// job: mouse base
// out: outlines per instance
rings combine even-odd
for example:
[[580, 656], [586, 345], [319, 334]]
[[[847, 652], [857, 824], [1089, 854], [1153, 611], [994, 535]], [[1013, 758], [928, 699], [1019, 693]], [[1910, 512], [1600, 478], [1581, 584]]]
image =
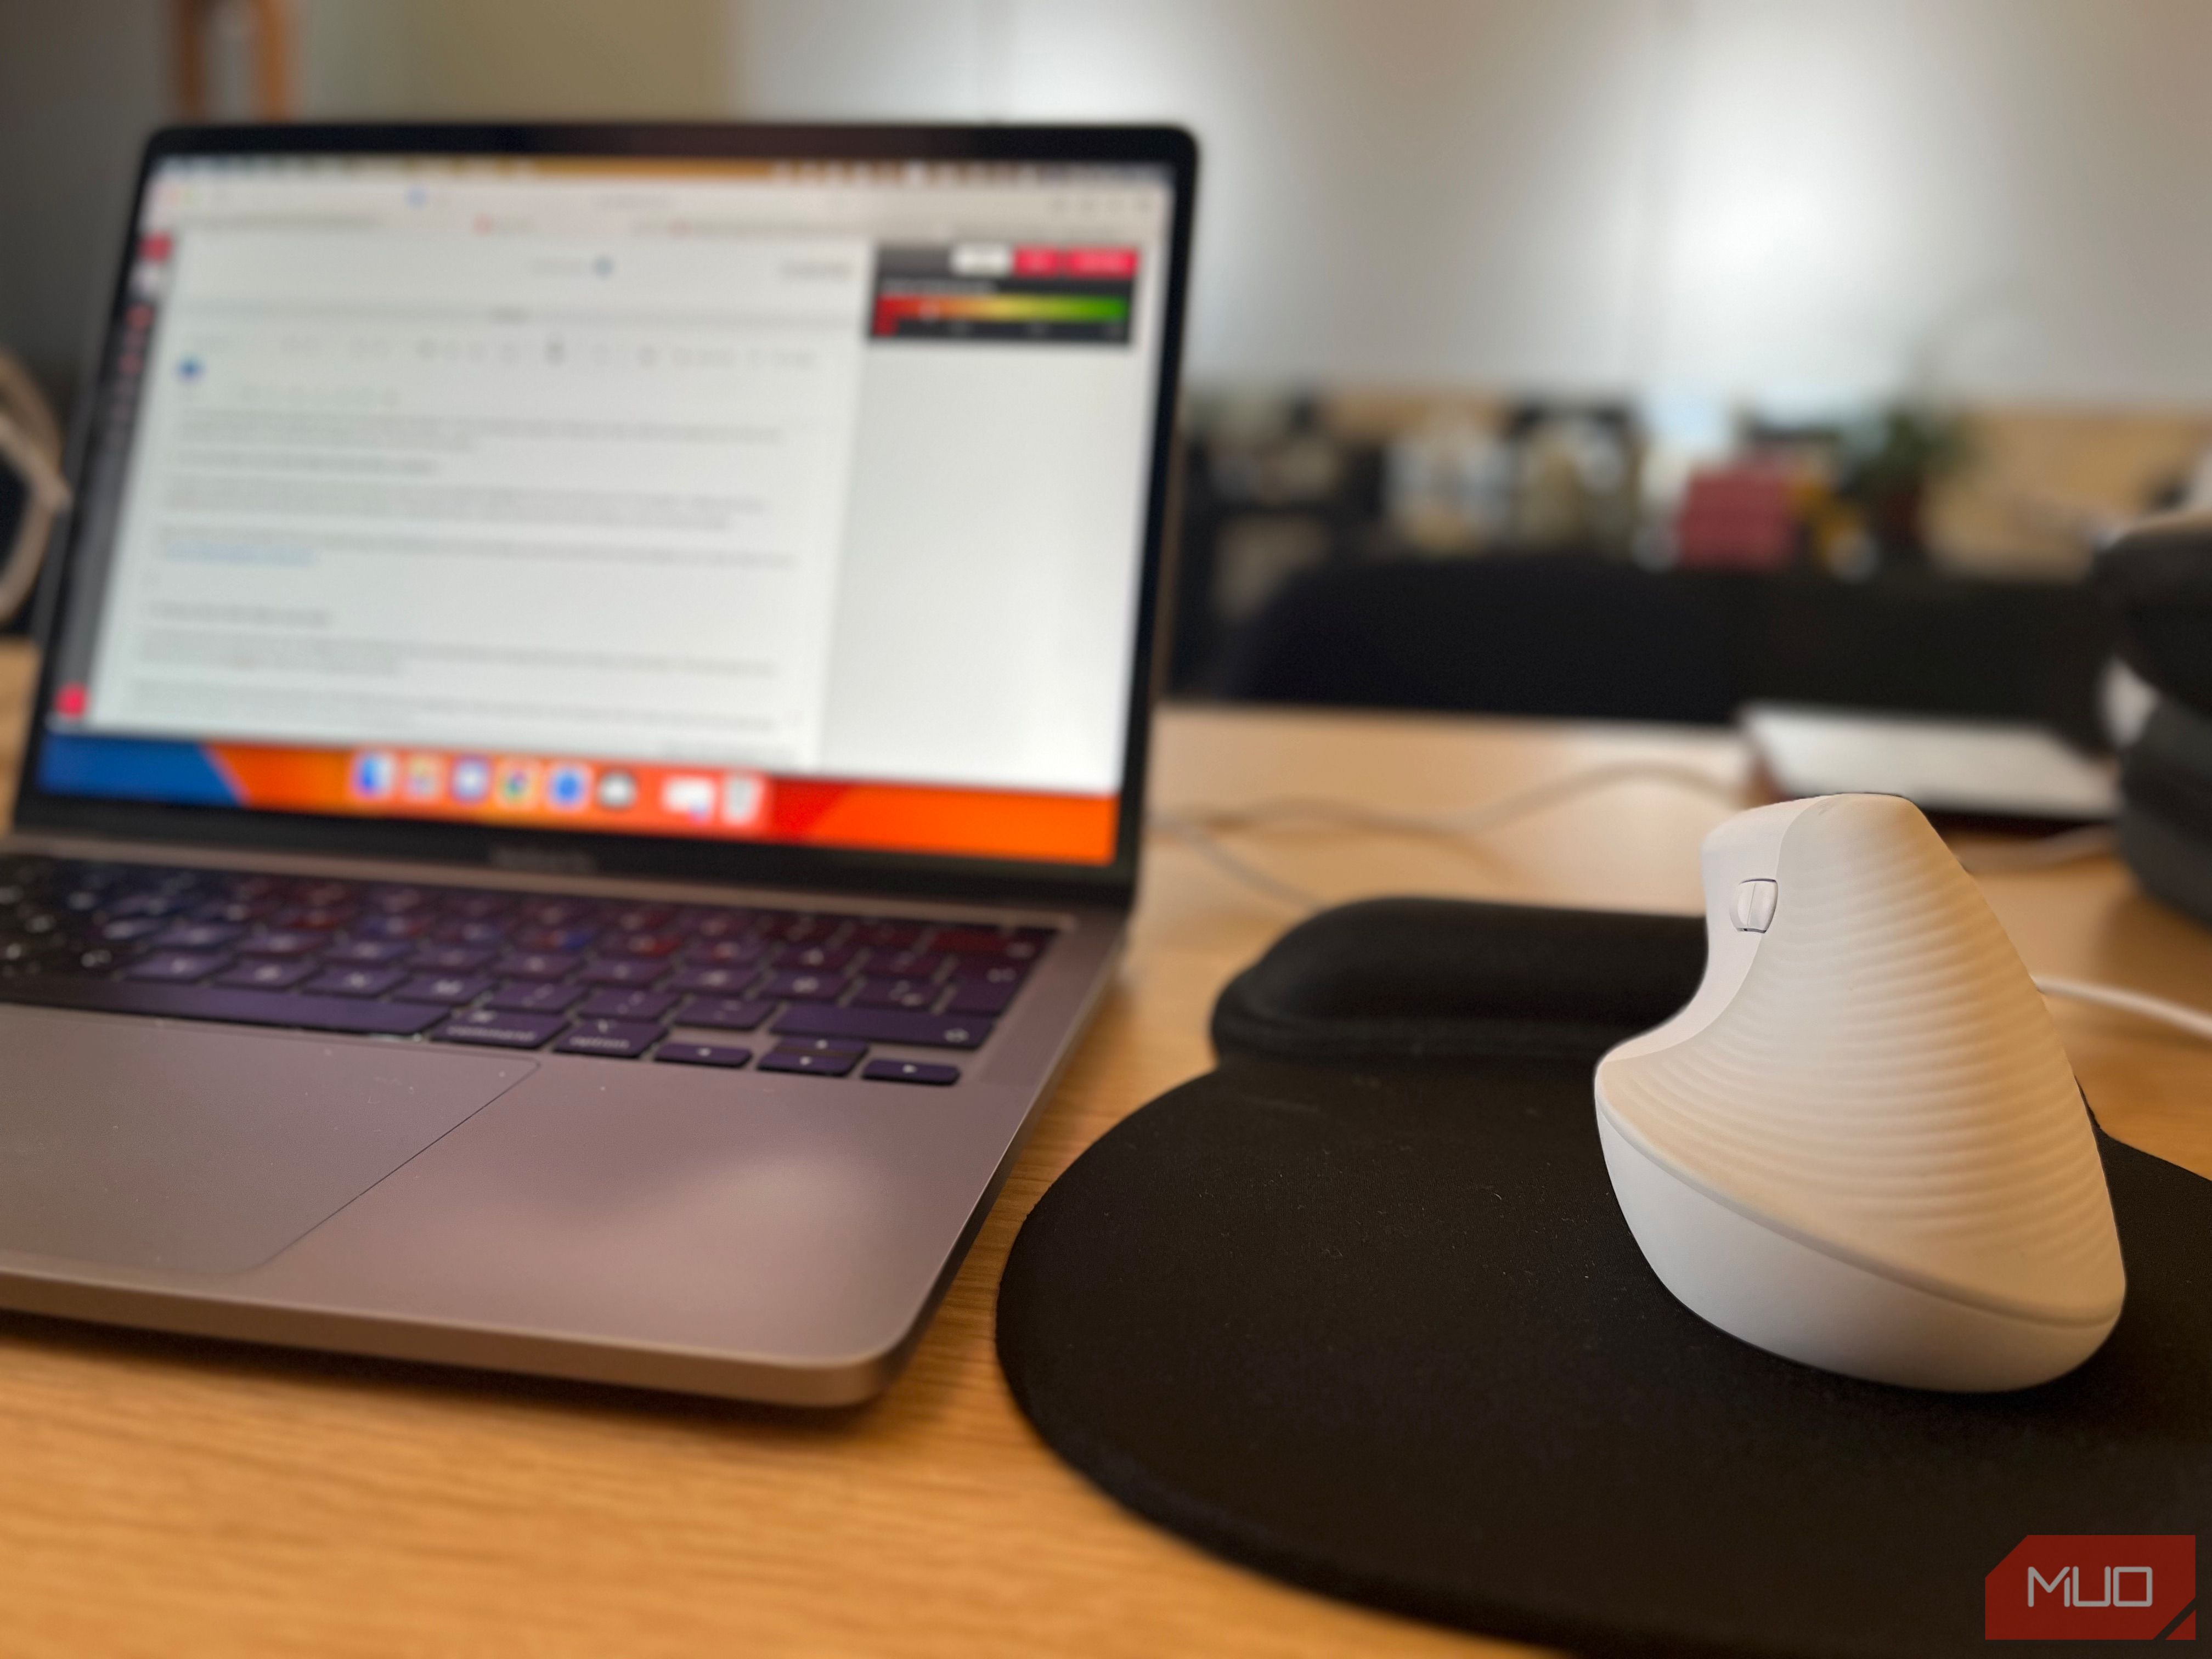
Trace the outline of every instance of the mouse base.
[[1701, 1319], [1745, 1342], [1798, 1363], [1863, 1379], [1919, 1389], [1957, 1392], [1998, 1392], [2035, 1386], [2073, 1370], [2100, 1347], [2118, 1322], [2118, 1311], [2089, 1323], [2044, 1321], [1978, 1307], [1899, 1281], [1820, 1251], [1719, 1202], [1645, 1152], [1613, 1124], [1601, 1103], [1596, 1114], [1602, 1152], [1616, 1198], [1644, 1258], [1667, 1289]]

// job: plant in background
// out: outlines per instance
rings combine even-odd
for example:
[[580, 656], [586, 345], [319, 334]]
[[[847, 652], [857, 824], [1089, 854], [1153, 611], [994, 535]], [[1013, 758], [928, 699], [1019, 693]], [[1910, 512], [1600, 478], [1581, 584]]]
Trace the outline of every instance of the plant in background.
[[1924, 404], [1894, 404], [1845, 434], [1836, 494], [1857, 509], [1884, 562], [1923, 564], [1928, 557], [1923, 515], [1931, 489], [1963, 469], [1974, 457], [1973, 434], [1965, 417]]

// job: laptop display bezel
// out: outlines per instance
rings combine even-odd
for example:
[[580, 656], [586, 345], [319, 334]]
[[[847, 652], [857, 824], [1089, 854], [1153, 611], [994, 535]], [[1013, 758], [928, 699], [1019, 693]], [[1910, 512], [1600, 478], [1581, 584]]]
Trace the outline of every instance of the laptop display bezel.
[[[84, 477], [93, 406], [112, 371], [143, 200], [154, 171], [171, 157], [228, 155], [574, 155], [683, 159], [1068, 162], [1159, 166], [1170, 174], [1173, 191], [1135, 621], [1114, 859], [1104, 865], [1050, 863], [748, 841], [574, 832], [489, 824], [167, 804], [58, 793], [39, 785], [55, 653], [47, 649], [31, 712], [15, 821], [24, 830], [127, 840], [580, 873], [976, 898], [1004, 902], [1085, 902], [1126, 904], [1133, 896], [1141, 842], [1152, 709], [1157, 690], [1176, 445], [1175, 435], [1197, 158], [1191, 136], [1175, 127], [688, 124], [410, 124], [399, 125], [284, 125], [166, 129], [150, 137], [142, 157], [113, 283], [72, 435], [70, 477]], [[80, 520], [63, 524], [38, 593], [35, 634], [50, 647], [66, 614]]]

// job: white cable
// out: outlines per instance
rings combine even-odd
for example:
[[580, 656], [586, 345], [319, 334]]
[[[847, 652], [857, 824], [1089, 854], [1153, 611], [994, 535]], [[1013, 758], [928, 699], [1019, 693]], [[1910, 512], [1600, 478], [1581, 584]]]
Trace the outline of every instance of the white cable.
[[2058, 976], [2036, 975], [2033, 980], [2039, 992], [2048, 997], [2069, 999], [2127, 1012], [2148, 1020], [2170, 1025], [2203, 1040], [2212, 1041], [2212, 1012], [2118, 987]]
[[1202, 807], [1171, 815], [1179, 822], [1216, 831], [1309, 821], [1418, 836], [1468, 840], [1498, 825], [1572, 796], [1620, 781], [1662, 781], [1736, 804], [1741, 787], [1693, 768], [1659, 762], [1620, 762], [1596, 765], [1549, 780], [1463, 812], [1428, 816], [1395, 813], [1324, 799], [1283, 798], [1243, 806]]
[[1155, 812], [1151, 821], [1152, 830], [1176, 837], [1224, 874], [1267, 896], [1305, 914], [1319, 909], [1328, 902], [1321, 896], [1274, 877], [1228, 850], [1204, 824], [1171, 814]]
[[1399, 814], [1326, 799], [1281, 799], [1241, 807], [1202, 807], [1182, 812], [1155, 811], [1151, 827], [1180, 840], [1226, 875], [1278, 902], [1308, 913], [1328, 902], [1319, 895], [1271, 875], [1222, 845], [1220, 831], [1306, 822], [1458, 842], [1472, 842], [1492, 830], [1576, 795], [1620, 781], [1662, 781], [1736, 803], [1740, 788], [1696, 769], [1662, 763], [1622, 762], [1589, 767], [1510, 794], [1466, 812], [1431, 817]]

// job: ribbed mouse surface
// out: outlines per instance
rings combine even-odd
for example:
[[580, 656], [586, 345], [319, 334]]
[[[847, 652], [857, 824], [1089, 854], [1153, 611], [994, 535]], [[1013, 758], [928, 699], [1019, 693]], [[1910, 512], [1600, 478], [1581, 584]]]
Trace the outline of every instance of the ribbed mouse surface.
[[1759, 1217], [1906, 1279], [1995, 1309], [2066, 1321], [2111, 1316], [2125, 1290], [2117, 1237], [2091, 1125], [2054, 1026], [2017, 953], [1978, 889], [1916, 809], [1887, 797], [1847, 797], [1809, 809], [1790, 827], [1780, 850], [1778, 909], [1739, 991], [1706, 1028], [1670, 1047], [1607, 1062], [1603, 1089], [1616, 1116], [1679, 1172]]

